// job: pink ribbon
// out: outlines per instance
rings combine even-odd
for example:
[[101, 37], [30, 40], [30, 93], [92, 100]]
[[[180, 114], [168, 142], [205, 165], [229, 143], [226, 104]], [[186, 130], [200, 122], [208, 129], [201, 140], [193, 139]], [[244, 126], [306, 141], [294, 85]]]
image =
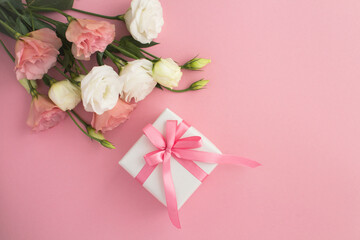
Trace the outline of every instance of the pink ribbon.
[[168, 213], [172, 223], [178, 228], [181, 228], [178, 213], [176, 194], [171, 174], [170, 163], [171, 156], [173, 156], [177, 161], [200, 181], [202, 182], [208, 174], [192, 161], [197, 161], [209, 163], [243, 165], [254, 168], [261, 165], [258, 162], [248, 159], [232, 155], [205, 152], [193, 150], [191, 149], [202, 147], [201, 138], [202, 137], [196, 136], [181, 138], [185, 132], [189, 129], [190, 125], [183, 121], [178, 125], [176, 120], [168, 120], [166, 123], [166, 141], [158, 130], [149, 123], [143, 130], [143, 131], [150, 141], [158, 150], [149, 153], [144, 156], [146, 163], [145, 165], [135, 178], [142, 184], [146, 181], [158, 164], [163, 163], [163, 179]]

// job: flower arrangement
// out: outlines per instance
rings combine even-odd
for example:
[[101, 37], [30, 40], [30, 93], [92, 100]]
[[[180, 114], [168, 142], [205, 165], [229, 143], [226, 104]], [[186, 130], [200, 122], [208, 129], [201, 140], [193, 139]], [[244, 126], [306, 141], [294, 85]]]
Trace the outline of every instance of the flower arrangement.
[[[26, 123], [35, 131], [43, 131], [55, 126], [67, 116], [71, 118], [77, 127], [89, 138], [98, 142], [103, 146], [112, 149], [116, 147], [104, 138], [103, 132], [112, 130], [128, 119], [138, 102], [143, 100], [156, 88], [168, 90], [174, 92], [196, 91], [203, 88], [209, 81], [202, 79], [193, 83], [187, 89], [176, 89], [182, 76], [182, 69], [198, 70], [209, 64], [211, 59], [193, 58], [181, 66], [171, 58], [161, 58], [154, 55], [144, 49], [159, 44], [153, 41], [161, 31], [164, 22], [161, 3], [157, 0], [132, 0], [130, 7], [125, 14], [114, 16], [106, 16], [73, 8], [73, 0], [52, 1], [48, 0], [27, 0], [25, 4], [20, 0], [1, 0], [0, 5], [0, 31], [16, 40], [14, 56], [0, 39], [1, 44], [10, 58], [14, 61], [16, 78], [32, 97], [29, 114]], [[71, 15], [71, 10], [91, 16], [124, 22], [130, 34], [119, 39], [115, 38], [115, 25], [106, 20], [82, 19], [76, 18]], [[81, 101], [85, 111], [92, 113], [91, 124], [84, 121], [74, 109]], [[55, 12], [65, 17], [66, 22], [58, 21], [42, 14], [44, 12]], [[97, 64], [89, 72], [82, 62], [87, 61], [96, 56]], [[49, 74], [49, 69], [54, 69], [62, 75], [64, 79], [56, 79]], [[39, 93], [38, 84], [45, 84], [48, 88], [48, 93]], [[116, 70], [111, 66], [104, 64], [104, 59], [110, 59]]]

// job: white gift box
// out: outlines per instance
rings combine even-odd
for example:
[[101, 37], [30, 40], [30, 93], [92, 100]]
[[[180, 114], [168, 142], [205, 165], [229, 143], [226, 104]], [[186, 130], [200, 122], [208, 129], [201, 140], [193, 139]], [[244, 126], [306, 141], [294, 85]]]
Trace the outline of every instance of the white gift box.
[[[183, 205], [201, 184], [202, 183], [171, 156], [171, 172], [175, 189], [178, 209]], [[120, 161], [119, 163], [129, 174], [135, 178], [144, 166], [145, 164], [144, 155], [157, 149], [144, 134], [139, 139]], [[147, 189], [150, 193], [166, 206], [166, 203], [163, 178], [162, 164], [159, 164], [143, 184], [143, 187]], [[153, 124], [154, 127], [165, 137], [165, 128], [167, 120], [177, 120], [179, 124], [182, 120], [180, 117], [168, 109], [165, 109]], [[193, 127], [190, 127], [182, 137], [200, 136], [203, 144], [202, 147], [195, 149], [197, 150], [207, 152], [221, 153], [219, 149], [197, 130]], [[212, 164], [194, 161], [194, 162], [208, 174], [212, 172], [217, 165], [218, 164]]]

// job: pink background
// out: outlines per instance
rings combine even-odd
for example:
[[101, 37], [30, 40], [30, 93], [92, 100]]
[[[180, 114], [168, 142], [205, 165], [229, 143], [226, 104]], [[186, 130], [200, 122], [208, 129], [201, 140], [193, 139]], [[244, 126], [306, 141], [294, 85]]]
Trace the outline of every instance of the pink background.
[[[1, 49], [0, 108], [2, 112], [0, 122], [0, 240], [77, 239], [199, 239], [296, 240], [310, 239], [323, 240], [360, 240], [360, 107], [360, 2], [356, 0], [299, 0], [209, 1], [201, 0], [163, 1], [165, 24], [157, 41], [162, 43], [150, 50], [163, 57], [172, 57], [181, 64], [198, 53], [202, 57], [210, 57], [214, 62], [201, 72], [185, 72], [182, 82], [183, 86], [202, 77], [212, 80], [204, 91], [178, 94], [156, 89], [146, 100], [140, 103], [128, 122], [105, 136], [117, 145], [117, 150], [108, 150], [88, 140], [73, 124], [69, 118], [52, 130], [37, 134], [31, 132], [25, 124], [30, 98], [16, 81], [12, 63]], [[143, 126], [155, 120], [165, 107], [169, 107], [209, 137], [223, 152], [246, 156], [261, 162], [263, 166], [257, 169], [227, 166], [219, 166], [179, 212], [183, 229], [178, 230], [171, 225], [165, 208], [119, 166], [118, 161], [139, 137]], [[117, 0], [97, 1], [75, 0], [77, 8], [113, 15], [125, 12], [130, 2]], [[15, 42], [1, 35], [2, 39], [12, 48]], [[124, 33], [124, 24], [118, 22], [117, 27]]]

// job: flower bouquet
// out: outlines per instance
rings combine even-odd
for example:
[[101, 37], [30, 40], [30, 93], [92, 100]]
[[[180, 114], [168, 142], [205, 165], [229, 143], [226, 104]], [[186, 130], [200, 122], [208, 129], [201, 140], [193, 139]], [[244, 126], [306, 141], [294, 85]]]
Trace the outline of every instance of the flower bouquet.
[[[123, 123], [134, 109], [137, 103], [142, 100], [156, 88], [173, 92], [182, 92], [202, 89], [209, 81], [202, 79], [193, 83], [187, 89], [175, 89], [182, 77], [182, 69], [199, 70], [209, 63], [211, 59], [193, 58], [181, 66], [171, 58], [163, 58], [155, 56], [146, 49], [157, 44], [154, 40], [159, 34], [164, 23], [161, 4], [158, 0], [132, 0], [131, 4], [126, 13], [115, 16], [106, 16], [73, 8], [73, 0], [52, 1], [48, 0], [27, 0], [25, 4], [20, 0], [1, 0], [0, 5], [0, 31], [17, 40], [13, 55], [0, 39], [1, 44], [10, 58], [14, 61], [16, 77], [19, 82], [32, 97], [29, 114], [26, 123], [35, 131], [42, 131], [54, 127], [68, 115], [82, 132], [91, 139], [108, 148], [116, 148], [104, 137], [103, 132], [111, 130]], [[118, 40], [115, 36], [115, 25], [106, 20], [82, 19], [71, 16], [72, 11], [111, 20], [117, 20], [125, 23], [130, 35], [123, 36]], [[85, 111], [92, 113], [91, 124], [84, 121], [74, 109], [81, 101]], [[84, 66], [83, 61], [87, 61], [96, 56], [97, 64], [90, 71]], [[64, 22], [58, 21], [43, 13], [56, 12], [64, 17]], [[63, 79], [56, 79], [48, 73], [51, 68], [60, 73]], [[47, 93], [40, 93], [38, 87], [41, 83], [49, 87]], [[104, 64], [104, 59], [109, 59], [113, 66]]]

